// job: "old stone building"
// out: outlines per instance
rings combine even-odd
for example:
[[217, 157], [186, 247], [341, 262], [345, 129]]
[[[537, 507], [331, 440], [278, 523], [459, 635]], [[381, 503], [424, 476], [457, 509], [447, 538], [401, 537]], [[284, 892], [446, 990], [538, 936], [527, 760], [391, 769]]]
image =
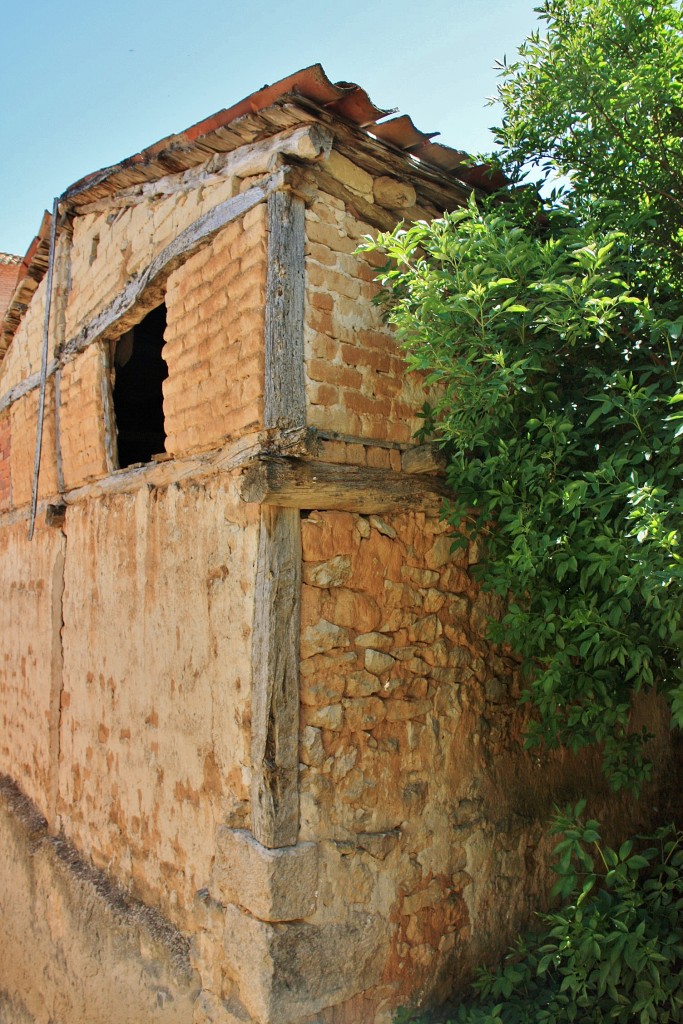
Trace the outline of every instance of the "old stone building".
[[313, 66], [118, 164], [84, 178], [62, 194], [13, 280], [0, 340], [0, 544], [2, 659], [0, 663], [1, 887], [0, 1021], [63, 1024], [387, 1024], [397, 1006], [441, 999], [484, 956], [497, 951], [548, 890], [547, 851], [543, 828], [551, 797], [598, 785], [592, 764], [523, 753], [513, 662], [483, 640], [487, 618], [497, 610], [471, 579], [476, 549], [452, 555], [450, 534], [438, 517], [442, 488], [437, 458], [413, 441], [424, 396], [374, 305], [376, 261], [355, 252], [362, 235], [456, 207], [493, 186], [485, 171], [417, 130], [408, 117], [386, 117], [358, 86], [332, 83]]

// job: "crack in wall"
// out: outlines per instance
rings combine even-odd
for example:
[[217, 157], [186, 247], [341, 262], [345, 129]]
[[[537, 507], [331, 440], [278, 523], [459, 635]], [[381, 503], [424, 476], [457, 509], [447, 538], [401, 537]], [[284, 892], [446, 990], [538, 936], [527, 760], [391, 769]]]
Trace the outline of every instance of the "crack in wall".
[[53, 564], [51, 582], [51, 672], [49, 714], [49, 783], [48, 806], [48, 829], [53, 834], [59, 834], [61, 822], [58, 812], [59, 779], [61, 752], [62, 701], [64, 682], [64, 647], [63, 643], [65, 575], [67, 540], [66, 529], [60, 529], [61, 541]]

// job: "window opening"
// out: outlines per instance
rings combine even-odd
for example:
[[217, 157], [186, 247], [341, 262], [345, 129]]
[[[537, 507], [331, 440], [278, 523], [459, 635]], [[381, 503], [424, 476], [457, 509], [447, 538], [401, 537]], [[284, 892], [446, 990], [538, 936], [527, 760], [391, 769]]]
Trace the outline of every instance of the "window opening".
[[153, 310], [138, 324], [119, 338], [114, 353], [114, 371], [113, 400], [117, 431], [118, 455], [119, 468], [124, 468], [135, 463], [149, 462], [153, 456], [164, 452], [166, 437], [164, 424], [162, 384], [168, 373], [168, 367], [162, 356], [166, 323], [166, 308], [163, 304]]

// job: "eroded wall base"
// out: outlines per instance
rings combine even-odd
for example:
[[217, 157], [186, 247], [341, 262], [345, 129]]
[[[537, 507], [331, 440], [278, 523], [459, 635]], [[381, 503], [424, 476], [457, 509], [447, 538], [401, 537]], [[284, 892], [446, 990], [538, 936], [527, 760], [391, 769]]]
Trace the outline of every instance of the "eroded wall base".
[[191, 969], [188, 940], [154, 911], [127, 898], [124, 892], [109, 884], [104, 875], [86, 866], [67, 843], [48, 836], [44, 820], [6, 777], [0, 781], [0, 911], [3, 934], [3, 950], [0, 954], [0, 1024], [130, 1024], [134, 1021], [149, 1024], [185, 1024], [191, 1021], [199, 987], [197, 974]]

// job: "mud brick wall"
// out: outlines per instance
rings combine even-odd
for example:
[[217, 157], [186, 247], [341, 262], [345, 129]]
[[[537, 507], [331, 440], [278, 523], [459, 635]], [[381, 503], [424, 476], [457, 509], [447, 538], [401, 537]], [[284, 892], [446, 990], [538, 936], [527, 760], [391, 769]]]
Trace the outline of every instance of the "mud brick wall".
[[9, 507], [11, 492], [10, 449], [11, 443], [11, 419], [9, 409], [0, 414], [0, 512], [4, 511]]
[[32, 300], [17, 329], [12, 343], [0, 363], [0, 396], [4, 395], [8, 390], [33, 373], [37, 373], [40, 369], [44, 320], [44, 306], [46, 291], [46, 278], [42, 279], [33, 296]]
[[186, 925], [195, 891], [204, 885], [210, 869], [216, 825], [227, 821], [243, 826], [248, 809], [248, 727], [250, 691], [250, 640], [257, 527], [254, 509], [239, 503], [232, 480], [218, 481], [122, 495], [69, 508], [66, 522], [67, 554], [63, 606], [64, 657], [59, 774], [59, 811], [64, 829], [85, 856], [133, 889], [139, 897]]
[[[11, 405], [10, 410], [12, 444], [10, 451], [11, 489], [12, 503], [15, 508], [31, 501], [33, 483], [39, 398], [39, 390], [35, 389]], [[58, 491], [55, 425], [55, 396], [54, 379], [47, 384], [46, 392], [39, 483], [39, 498], [55, 495]]]
[[61, 456], [65, 488], [70, 489], [107, 474], [107, 464], [105, 442], [105, 413], [102, 388], [109, 386], [106, 377], [106, 355], [101, 345], [96, 343], [65, 364], [61, 374], [59, 419]]
[[19, 267], [18, 258], [0, 252], [0, 318], [4, 317], [5, 312], [12, 298], [18, 277]]
[[143, 196], [131, 195], [127, 204], [125, 192], [121, 197], [121, 206], [117, 209], [96, 209], [75, 219], [71, 254], [71, 275], [73, 283], [69, 294], [66, 312], [66, 336], [73, 337], [93, 315], [108, 304], [133, 276], [138, 273], [184, 229], [219, 203], [233, 194], [236, 187], [232, 178], [226, 178], [200, 188], [163, 195], [164, 182], [157, 183], [156, 192]]
[[373, 254], [353, 255], [363, 236], [373, 233], [373, 228], [354, 215], [351, 204], [321, 192], [306, 211], [306, 275], [305, 352], [306, 384], [310, 424], [324, 430], [376, 440], [408, 443], [421, 424], [416, 414], [425, 400], [420, 375], [406, 373], [406, 366], [393, 336], [382, 320], [380, 309], [371, 303], [380, 288], [373, 282], [382, 259]]
[[185, 262], [169, 279], [166, 295], [167, 323], [163, 356], [168, 365], [169, 375], [164, 384], [164, 410], [167, 436], [166, 451], [176, 454], [213, 446], [250, 430], [258, 429], [263, 420], [264, 361], [263, 342], [267, 249], [266, 206], [260, 205], [221, 231], [212, 244]]

